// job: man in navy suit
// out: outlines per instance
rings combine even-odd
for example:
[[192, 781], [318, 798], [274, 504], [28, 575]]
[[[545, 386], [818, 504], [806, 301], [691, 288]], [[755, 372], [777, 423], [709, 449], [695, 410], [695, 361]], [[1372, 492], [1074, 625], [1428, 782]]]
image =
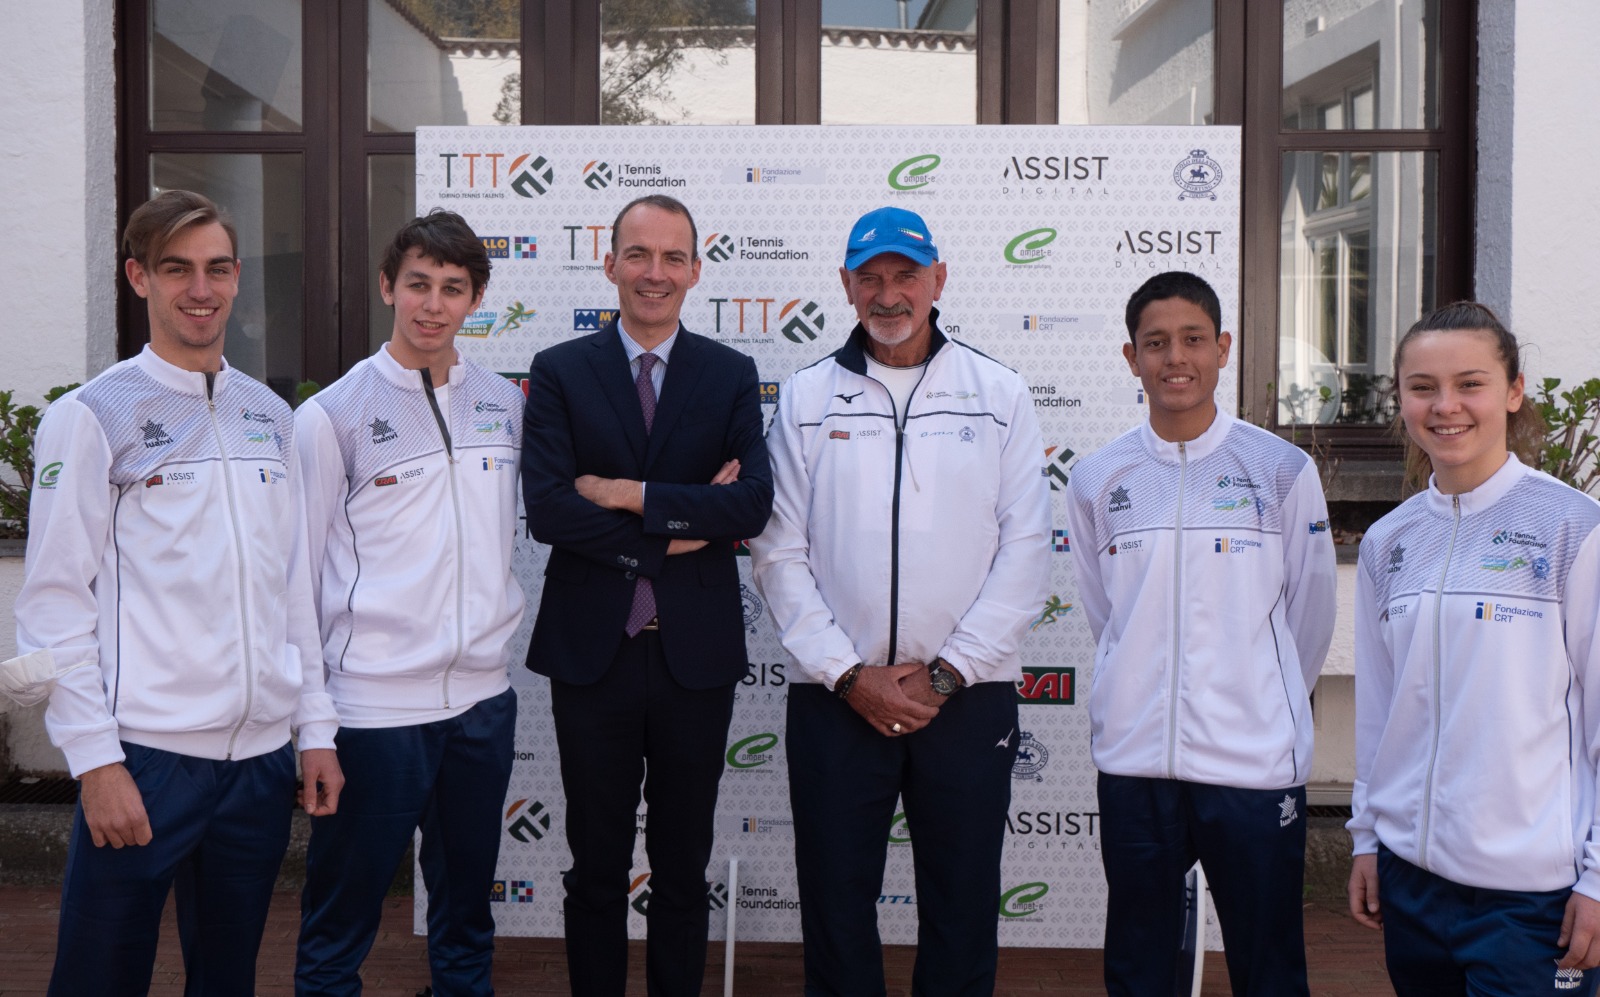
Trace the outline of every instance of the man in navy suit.
[[573, 994], [622, 997], [626, 975], [629, 879], [641, 782], [648, 812], [647, 978], [650, 995], [699, 995], [703, 976], [709, 911], [705, 875], [713, 840], [713, 818], [735, 688], [748, 668], [734, 542], [760, 534], [771, 510], [772, 484], [762, 427], [756, 369], [750, 357], [681, 328], [679, 317], [684, 297], [700, 276], [696, 229], [687, 207], [669, 197], [653, 194], [628, 203], [617, 216], [603, 270], [619, 292], [619, 318], [600, 332], [540, 352], [532, 361], [521, 459], [526, 510], [532, 535], [552, 548], [527, 665], [548, 677], [567, 806], [566, 833], [574, 864], [564, 875], [566, 948]]

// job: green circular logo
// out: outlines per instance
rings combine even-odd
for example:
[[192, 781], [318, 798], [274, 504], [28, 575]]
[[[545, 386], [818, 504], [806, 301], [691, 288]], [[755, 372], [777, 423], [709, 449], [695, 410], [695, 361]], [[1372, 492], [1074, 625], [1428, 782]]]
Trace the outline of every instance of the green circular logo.
[[1014, 238], [1005, 246], [1004, 257], [1008, 263], [1023, 265], [1033, 264], [1042, 260], [1048, 255], [1044, 248], [1057, 239], [1058, 231], [1052, 228], [1039, 228], [1022, 233]]
[[895, 814], [889, 831], [888, 840], [891, 844], [906, 844], [912, 841], [905, 812], [901, 811]]
[[1049, 891], [1048, 884], [1041, 882], [1031, 882], [1014, 887], [1002, 894], [999, 912], [1001, 916], [1009, 918], [1019, 918], [1029, 916], [1041, 908], [1043, 898]]
[[935, 154], [924, 154], [907, 159], [890, 169], [887, 179], [889, 186], [893, 189], [901, 191], [915, 190], [927, 185], [932, 178], [927, 176], [942, 163], [941, 157]]
[[732, 744], [728, 749], [725, 757], [728, 765], [740, 769], [748, 769], [765, 765], [773, 759], [764, 756], [777, 746], [779, 740], [776, 734], [768, 732], [747, 737]]

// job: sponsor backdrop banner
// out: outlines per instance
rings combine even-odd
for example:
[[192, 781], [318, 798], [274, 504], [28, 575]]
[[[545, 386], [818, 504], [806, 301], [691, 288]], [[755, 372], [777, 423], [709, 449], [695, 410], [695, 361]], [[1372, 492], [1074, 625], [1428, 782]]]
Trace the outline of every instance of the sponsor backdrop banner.
[[[945, 332], [1020, 371], [1030, 386], [1045, 437], [1041, 458], [1055, 495], [1053, 594], [1037, 610], [1024, 643], [1025, 677], [1018, 689], [1021, 719], [998, 921], [1002, 946], [1096, 946], [1102, 943], [1104, 900], [1099, 821], [1086, 711], [1094, 644], [1076, 602], [1061, 491], [1077, 459], [1143, 419], [1143, 393], [1121, 355], [1124, 302], [1142, 280], [1164, 269], [1193, 269], [1215, 284], [1228, 330], [1238, 330], [1239, 132], [1231, 127], [603, 127], [419, 128], [416, 145], [418, 211], [441, 206], [463, 214], [488, 245], [495, 269], [485, 299], [457, 341], [462, 354], [521, 383], [537, 350], [598, 329], [612, 316], [618, 298], [601, 270], [614, 214], [634, 196], [664, 192], [688, 204], [698, 224], [703, 270], [681, 316], [687, 328], [745, 351], [756, 359], [769, 422], [786, 376], [836, 350], [856, 321], [838, 278], [848, 227], [860, 213], [889, 203], [925, 217], [950, 273], [940, 304]], [[739, 938], [796, 941], [800, 933], [786, 777], [784, 705], [793, 669], [744, 563], [742, 572], [750, 658], [728, 739], [712, 867], [712, 936], [722, 937], [725, 907], [737, 905]], [[521, 697], [516, 770], [505, 807], [495, 914], [504, 934], [562, 934], [563, 798], [546, 681], [521, 667], [548, 549], [519, 535], [516, 568], [529, 598], [529, 617], [511, 647], [513, 681]], [[901, 815], [891, 827], [879, 922], [886, 943], [914, 943], [917, 904], [908, 827]], [[642, 938], [651, 883], [641, 834], [631, 887], [631, 931]], [[1227, 406], [1238, 396], [1232, 362], [1219, 389]], [[739, 858], [738, 885], [730, 891], [726, 871], [730, 857]]]

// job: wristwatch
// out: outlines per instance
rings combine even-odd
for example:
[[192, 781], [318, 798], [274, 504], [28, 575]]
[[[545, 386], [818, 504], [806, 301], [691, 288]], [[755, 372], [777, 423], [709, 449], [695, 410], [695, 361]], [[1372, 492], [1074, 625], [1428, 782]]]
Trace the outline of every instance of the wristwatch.
[[930, 684], [935, 692], [944, 697], [950, 696], [962, 686], [962, 680], [953, 667], [941, 657], [936, 657], [930, 666], [929, 673]]

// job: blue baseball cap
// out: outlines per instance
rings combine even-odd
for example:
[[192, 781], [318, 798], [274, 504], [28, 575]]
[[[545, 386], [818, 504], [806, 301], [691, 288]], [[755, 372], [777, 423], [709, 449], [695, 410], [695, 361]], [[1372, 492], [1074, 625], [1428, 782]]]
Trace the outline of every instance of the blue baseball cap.
[[849, 236], [844, 268], [853, 271], [872, 258], [885, 253], [898, 253], [923, 266], [927, 266], [939, 260], [938, 251], [923, 219], [913, 211], [887, 206], [868, 212], [855, 222]]

